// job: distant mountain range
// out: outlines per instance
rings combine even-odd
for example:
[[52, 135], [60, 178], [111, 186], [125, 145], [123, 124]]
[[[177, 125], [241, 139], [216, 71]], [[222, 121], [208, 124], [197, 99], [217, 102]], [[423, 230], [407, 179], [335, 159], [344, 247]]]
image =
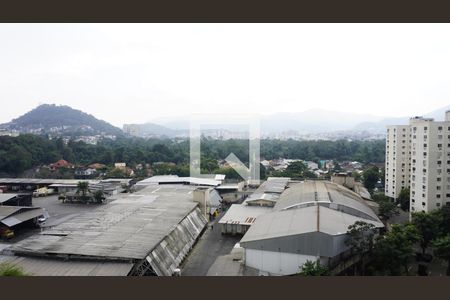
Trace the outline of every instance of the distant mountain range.
[[71, 134], [82, 135], [123, 135], [122, 130], [104, 121], [98, 119], [93, 116], [78, 110], [72, 108], [68, 106], [59, 106], [52, 104], [43, 104], [8, 123], [0, 124], [0, 128], [7, 130], [14, 130], [23, 133], [31, 133], [44, 134], [51, 133], [57, 135], [67, 135]]
[[[381, 133], [385, 132], [387, 125], [407, 125], [410, 118], [416, 116], [408, 116], [410, 117], [388, 118], [384, 118], [376, 122], [363, 122], [354, 126], [353, 130], [363, 131], [367, 131], [375, 133]], [[428, 118], [432, 118], [436, 121], [442, 121], [445, 119], [445, 115], [446, 111], [450, 110], [450, 105], [433, 111], [421, 116]]]
[[[383, 117], [366, 114], [359, 114], [339, 112], [319, 109], [314, 109], [301, 112], [285, 113], [278, 113], [261, 117], [261, 133], [268, 135], [294, 131], [301, 135], [340, 132], [348, 132], [349, 134], [353, 132], [365, 132], [369, 134], [384, 134], [387, 125], [397, 125], [407, 124], [410, 118], [415, 116], [404, 116], [396, 118]], [[157, 119], [152, 123], [146, 123], [164, 127], [165, 131], [176, 130], [177, 132], [189, 130], [189, 116], [169, 119]], [[425, 114], [422, 116], [433, 118], [436, 120], [443, 120], [446, 111], [450, 109], [450, 105]], [[213, 129], [210, 125], [207, 129]]]
[[[125, 134], [134, 136], [171, 138], [176, 137], [187, 137], [189, 133], [190, 116], [173, 118], [157, 119], [153, 122], [141, 124], [130, 124], [124, 125], [124, 131], [91, 115], [67, 106], [57, 106], [53, 104], [44, 104], [17, 118], [8, 123], [0, 124], [0, 129], [15, 130], [24, 133], [42, 133], [88, 135], [120, 135]], [[303, 112], [283, 113], [261, 116], [261, 132], [264, 137], [301, 138], [353, 138], [360, 139], [364, 137], [373, 138], [383, 138], [386, 125], [407, 124], [410, 117], [415, 116], [408, 116], [393, 118], [380, 117], [367, 114], [357, 114], [316, 109]], [[242, 136], [239, 132], [245, 131], [246, 127], [232, 126], [209, 125], [201, 128], [210, 136], [221, 138], [238, 138]], [[438, 120], [443, 120], [446, 111], [450, 109], [450, 105], [423, 115]]]

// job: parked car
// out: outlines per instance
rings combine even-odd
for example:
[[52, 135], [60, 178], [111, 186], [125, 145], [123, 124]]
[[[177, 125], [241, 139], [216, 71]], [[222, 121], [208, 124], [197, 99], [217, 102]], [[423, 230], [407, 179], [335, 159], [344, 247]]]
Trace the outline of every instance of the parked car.
[[0, 237], [5, 239], [9, 239], [14, 237], [14, 232], [10, 229], [6, 227], [0, 227]]

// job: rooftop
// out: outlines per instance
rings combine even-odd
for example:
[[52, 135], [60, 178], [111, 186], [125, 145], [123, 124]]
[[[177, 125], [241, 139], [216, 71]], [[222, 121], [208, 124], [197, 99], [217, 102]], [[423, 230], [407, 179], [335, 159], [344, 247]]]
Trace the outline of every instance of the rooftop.
[[26, 274], [34, 276], [126, 276], [134, 265], [132, 263], [122, 262], [107, 262], [85, 261], [69, 261], [50, 259], [31, 257], [13, 257], [6, 260], [9, 263], [20, 266]]
[[207, 178], [185, 177], [180, 177], [176, 175], [161, 175], [157, 176], [154, 176], [143, 180], [136, 183], [136, 186], [143, 186], [155, 184], [187, 184], [196, 185], [213, 186], [217, 186], [221, 184], [221, 181], [213, 179]]
[[95, 209], [20, 242], [12, 247], [13, 252], [25, 254], [46, 255], [50, 254], [64, 256], [68, 255], [72, 257], [87, 257], [101, 259], [129, 261], [135, 259], [140, 260], [145, 258], [178, 224], [184, 218], [197, 207], [197, 203], [193, 202], [193, 197], [192, 193], [195, 187], [183, 185], [168, 185], [160, 186], [156, 185], [146, 187], [138, 192], [130, 194], [120, 194], [115, 196], [116, 200]]
[[326, 181], [306, 181], [304, 182], [290, 183], [288, 188], [283, 192], [272, 210], [265, 214], [260, 215], [244, 236], [241, 242], [245, 242], [262, 239], [267, 239], [282, 236], [287, 236], [311, 232], [320, 232], [332, 235], [346, 234], [349, 226], [360, 220], [373, 224], [377, 227], [382, 227], [384, 226], [372, 210], [359, 195], [342, 186]]

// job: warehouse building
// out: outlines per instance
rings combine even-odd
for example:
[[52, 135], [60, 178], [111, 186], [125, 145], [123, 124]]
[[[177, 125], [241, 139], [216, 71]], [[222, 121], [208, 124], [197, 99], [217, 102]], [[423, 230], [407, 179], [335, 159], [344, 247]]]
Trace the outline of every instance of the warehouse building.
[[[0, 178], [0, 185], [5, 186], [7, 191], [32, 191], [44, 187], [48, 187], [53, 184], [68, 185], [75, 185], [81, 180], [67, 179], [48, 179], [26, 178]], [[97, 183], [100, 181], [90, 180], [82, 180], [91, 183]]]
[[[73, 218], [41, 233], [30, 237], [9, 248], [17, 257], [11, 259], [33, 275], [83, 275], [122, 275], [140, 276], [147, 275], [170, 276], [186, 256], [208, 222], [193, 199], [194, 186], [182, 185], [150, 185], [135, 193], [115, 195], [116, 199], [91, 211]], [[45, 264], [46, 268], [38, 268], [38, 264]], [[53, 268], [59, 272], [53, 273]]]
[[177, 175], [157, 175], [159, 176], [154, 176], [143, 180], [136, 183], [134, 187], [138, 190], [143, 187], [151, 185], [178, 184], [190, 185], [197, 186], [212, 186], [214, 187], [220, 185], [222, 182], [222, 180], [211, 179], [209, 178], [185, 177], [180, 177]]
[[259, 270], [262, 274], [273, 275], [288, 275], [298, 273], [301, 265], [307, 261], [319, 259], [322, 264], [332, 269], [337, 267], [343, 260], [348, 258], [350, 250], [346, 243], [348, 227], [358, 221], [362, 221], [373, 224], [377, 228], [385, 227], [372, 209], [368, 207], [363, 199], [356, 193], [340, 185], [326, 181], [306, 181], [304, 182], [290, 182], [276, 200], [272, 208], [265, 213], [258, 215], [239, 243], [245, 249], [244, 260], [246, 266]]
[[264, 182], [241, 204], [233, 204], [228, 210], [225, 215], [221, 218], [219, 222], [222, 234], [245, 234], [249, 228], [255, 221], [257, 217], [270, 211], [271, 211], [277, 200], [285, 189], [289, 181], [289, 178], [268, 178], [268, 180]]

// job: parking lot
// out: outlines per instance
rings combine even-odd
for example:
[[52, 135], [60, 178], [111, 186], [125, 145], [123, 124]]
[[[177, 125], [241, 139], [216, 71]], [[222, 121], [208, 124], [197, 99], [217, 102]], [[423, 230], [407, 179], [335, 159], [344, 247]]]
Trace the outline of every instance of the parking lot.
[[57, 195], [51, 195], [53, 196], [39, 197], [33, 198], [33, 206], [43, 207], [49, 214], [49, 218], [45, 222], [42, 227], [46, 227], [55, 226], [74, 217], [78, 215], [92, 210], [96, 208], [100, 204], [92, 204], [70, 203], [63, 203], [59, 200]]

